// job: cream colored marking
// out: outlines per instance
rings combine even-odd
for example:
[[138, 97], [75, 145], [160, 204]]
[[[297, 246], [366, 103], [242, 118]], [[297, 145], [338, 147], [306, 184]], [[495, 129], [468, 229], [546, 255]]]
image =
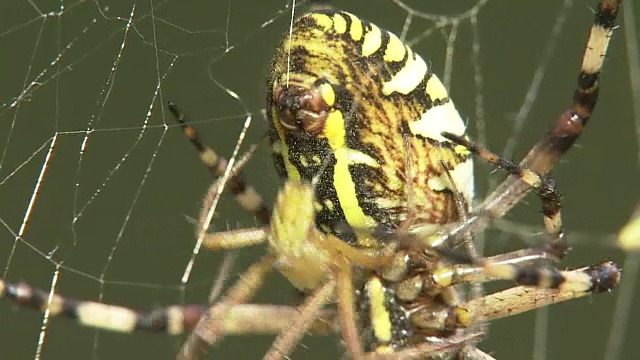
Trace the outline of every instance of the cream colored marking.
[[516, 275], [516, 267], [510, 264], [487, 264], [485, 269], [490, 276], [496, 279], [515, 279]]
[[392, 340], [392, 331], [391, 333], [392, 326], [389, 314], [384, 304], [384, 289], [379, 279], [378, 278], [374, 278], [367, 283], [367, 293], [370, 305], [370, 319], [375, 336], [379, 341], [387, 343]]
[[206, 164], [211, 165], [215, 164], [218, 160], [218, 156], [213, 150], [209, 149], [205, 149], [200, 155], [201, 161]]
[[170, 335], [178, 335], [184, 333], [184, 326], [183, 328], [184, 320], [184, 315], [182, 311], [180, 306], [170, 306], [167, 310], [167, 318], [168, 322], [167, 327], [167, 333]]
[[348, 13], [346, 13], [351, 19], [351, 25], [349, 31], [349, 33], [351, 37], [354, 41], [359, 41], [362, 37], [363, 32], [363, 28], [361, 20], [356, 16], [352, 14]]
[[338, 34], [342, 34], [346, 32], [347, 26], [346, 19], [340, 14], [336, 13], [333, 17], [334, 28], [336, 33]]
[[344, 152], [345, 157], [350, 165], [357, 164], [364, 164], [375, 168], [380, 167], [378, 163], [375, 159], [368, 155], [358, 150], [347, 148], [343, 148], [338, 150]]
[[[60, 296], [56, 294], [54, 294], [49, 304], [48, 305], [50, 313], [55, 315], [58, 314], [62, 313], [64, 309], [64, 299]], [[47, 305], [48, 304], [43, 305], [46, 307]], [[41, 309], [44, 310], [46, 309]]]
[[322, 161], [320, 157], [317, 155], [313, 155], [312, 157], [312, 161], [314, 164], [315, 165], [321, 165]]
[[400, 202], [394, 198], [395, 199], [391, 199], [383, 198], [380, 197], [375, 199], [375, 202], [377, 206], [384, 209], [389, 208], [400, 206]]
[[254, 211], [258, 209], [262, 206], [263, 202], [261, 197], [253, 187], [246, 187], [244, 192], [236, 195], [236, 200], [244, 209], [248, 209], [250, 211]]
[[565, 282], [561, 284], [560, 288], [562, 291], [566, 291], [583, 292], [589, 290], [593, 286], [593, 282], [592, 278], [587, 273], [575, 271], [563, 271], [562, 274], [566, 280]]
[[333, 26], [333, 22], [331, 18], [327, 15], [325, 14], [313, 13], [308, 16], [311, 16], [319, 26], [323, 27], [324, 32], [325, 31], [329, 31]]
[[316, 201], [314, 201], [314, 208], [316, 212], [319, 212], [323, 210], [324, 209], [322, 204], [320, 202]]
[[474, 196], [474, 176], [473, 161], [470, 156], [466, 161], [458, 164], [451, 170], [448, 171], [456, 185], [454, 189], [449, 182], [449, 177], [445, 174], [433, 177], [428, 180], [427, 184], [429, 188], [435, 191], [441, 191], [446, 189], [459, 191], [465, 198], [465, 199], [470, 206]]
[[405, 46], [399, 38], [394, 34], [389, 32], [389, 41], [385, 50], [385, 55], [384, 53], [383, 59], [388, 62], [396, 62], [401, 61], [404, 57], [407, 50]]
[[[608, 46], [611, 30], [600, 26], [592, 26], [591, 31], [582, 65], [582, 70], [588, 73], [594, 73], [601, 69], [604, 61]], [[595, 49], [601, 50], [596, 53]]]
[[330, 108], [331, 107], [335, 104], [335, 93], [332, 86], [328, 83], [324, 83], [320, 85], [320, 91], [322, 98]]
[[388, 95], [394, 92], [397, 92], [403, 94], [407, 94], [415, 89], [424, 78], [427, 73], [427, 66], [423, 59], [419, 55], [415, 54], [409, 49], [407, 56], [407, 61], [402, 69], [399, 70], [389, 81], [384, 83], [382, 90], [383, 94]]
[[409, 122], [409, 127], [412, 133], [418, 135], [438, 141], [442, 142], [449, 141], [440, 134], [443, 132], [448, 132], [462, 136], [465, 132], [465, 124], [456, 109], [452, 101], [446, 103], [432, 108], [424, 112], [419, 120]]
[[331, 200], [327, 199], [324, 202], [324, 207], [330, 211], [334, 211], [335, 207], [334, 208], [334, 204]]
[[636, 252], [640, 250], [640, 207], [637, 207], [630, 219], [624, 226], [620, 231], [617, 238], [618, 245], [624, 250], [628, 252]]
[[448, 98], [448, 94], [447, 90], [439, 79], [435, 74], [431, 74], [431, 75], [426, 85], [426, 93], [432, 100]]
[[373, 54], [380, 49], [382, 41], [382, 37], [381, 30], [374, 24], [370, 24], [371, 30], [367, 32], [364, 36], [362, 47], [362, 56], [365, 57], [369, 56]]
[[77, 310], [78, 320], [81, 324], [92, 327], [95, 327], [116, 332], [132, 332], [135, 328], [137, 317], [136, 313], [132, 310], [121, 307], [92, 302], [85, 302], [78, 305]]

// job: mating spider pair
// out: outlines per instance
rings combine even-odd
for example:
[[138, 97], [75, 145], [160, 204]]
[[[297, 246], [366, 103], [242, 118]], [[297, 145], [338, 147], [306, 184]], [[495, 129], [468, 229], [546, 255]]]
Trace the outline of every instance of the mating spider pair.
[[[607, 291], [616, 285], [620, 274], [613, 263], [565, 272], [539, 264], [539, 260], [560, 260], [567, 248], [562, 232], [557, 194], [547, 174], [582, 131], [597, 98], [599, 72], [620, 2], [601, 1], [597, 10], [572, 108], [563, 114], [547, 136], [535, 146], [519, 166], [475, 146], [464, 137], [464, 125], [443, 86], [422, 59], [392, 34], [351, 14], [332, 10], [312, 11], [298, 19], [276, 53], [267, 89], [271, 144], [278, 172], [289, 179], [282, 189], [271, 218], [254, 191], [235, 175], [231, 176], [231, 189], [241, 204], [271, 226], [207, 235], [203, 243], [212, 248], [240, 247], [268, 240], [270, 253], [251, 268], [208, 313], [194, 333], [210, 343], [222, 335], [253, 332], [262, 323], [262, 332], [281, 332], [266, 358], [279, 358], [287, 355], [307, 330], [319, 332], [340, 331], [348, 352], [354, 357], [375, 356], [393, 352], [396, 357], [428, 356], [464, 347], [482, 335], [473, 331], [474, 324], [594, 292]], [[74, 317], [82, 324], [120, 331], [151, 330], [178, 333], [201, 317], [201, 307], [173, 307], [147, 314], [93, 302], [77, 302], [33, 290], [28, 285], [1, 284], [2, 293], [22, 304]], [[449, 250], [464, 239], [471, 231], [479, 231], [490, 219], [499, 218], [532, 187], [540, 194], [549, 242], [541, 249], [530, 249], [483, 259]], [[287, 307], [246, 305], [272, 265], [282, 272], [296, 287], [310, 293], [297, 312]], [[473, 198], [472, 153], [506, 170], [512, 175], [468, 215], [465, 204]], [[465, 299], [456, 283], [476, 283], [503, 278], [543, 289], [514, 288], [475, 299]], [[227, 171], [225, 162], [203, 144], [174, 105], [170, 107], [210, 168], [219, 173]], [[336, 303], [336, 312], [320, 308], [332, 298]], [[219, 193], [217, 182], [208, 193], [205, 204]], [[205, 205], [198, 229], [207, 228]], [[183, 354], [189, 356], [195, 347], [185, 346]], [[275, 314], [279, 320], [263, 324]]]

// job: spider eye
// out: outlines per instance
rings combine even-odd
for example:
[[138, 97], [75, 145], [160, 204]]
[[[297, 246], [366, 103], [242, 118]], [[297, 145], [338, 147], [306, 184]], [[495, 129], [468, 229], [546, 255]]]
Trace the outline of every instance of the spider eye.
[[279, 122], [286, 129], [290, 131], [300, 131], [314, 135], [322, 132], [329, 112], [329, 105], [323, 96], [321, 88], [317, 87], [308, 88], [303, 86], [291, 84], [285, 87], [279, 85], [274, 93], [274, 101]]

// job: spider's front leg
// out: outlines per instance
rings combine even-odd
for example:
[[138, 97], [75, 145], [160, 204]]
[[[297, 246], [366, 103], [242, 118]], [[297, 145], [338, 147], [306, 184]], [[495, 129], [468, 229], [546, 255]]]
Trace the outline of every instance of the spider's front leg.
[[533, 189], [538, 195], [542, 202], [542, 212], [544, 219], [544, 224], [547, 235], [547, 241], [543, 247], [544, 251], [557, 261], [561, 260], [567, 253], [569, 246], [562, 226], [560, 195], [555, 185], [555, 181], [551, 178], [547, 176], [542, 176], [533, 170], [523, 167], [516, 163], [486, 149], [472, 142], [465, 137], [446, 132], [441, 134], [446, 138], [462, 146], [480, 158], [497, 167], [506, 170], [510, 175], [514, 176]]

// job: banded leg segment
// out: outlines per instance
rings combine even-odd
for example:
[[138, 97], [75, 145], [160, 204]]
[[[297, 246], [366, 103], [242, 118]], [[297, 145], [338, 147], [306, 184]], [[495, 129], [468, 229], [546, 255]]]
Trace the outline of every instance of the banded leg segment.
[[[458, 327], [479, 322], [485, 322], [596, 293], [609, 291], [616, 286], [620, 276], [618, 268], [610, 261], [581, 269], [559, 272], [566, 282], [556, 282], [544, 289], [525, 286], [515, 287], [466, 302], [455, 309], [441, 309], [439, 313], [433, 309], [427, 314], [419, 310], [412, 313], [410, 320], [414, 326], [424, 324], [426, 316], [441, 321], [443, 329], [454, 321]], [[48, 306], [52, 316], [61, 316], [77, 321], [80, 325], [98, 328], [103, 330], [128, 333], [137, 331], [162, 333], [177, 335], [193, 328], [204, 312], [206, 307], [199, 305], [174, 305], [146, 312], [142, 312], [118, 306], [66, 298], [55, 293], [49, 301], [49, 292], [36, 289], [24, 283], [16, 284], [0, 281], [0, 294], [20, 306], [42, 311]], [[222, 331], [221, 335], [274, 334], [286, 332], [300, 315], [300, 310], [293, 307], [242, 303], [250, 292], [245, 288], [238, 293], [229, 291], [224, 311], [218, 313], [216, 327]], [[468, 334], [461, 337], [454, 336], [444, 341], [445, 347], [439, 347], [435, 344], [425, 344], [408, 347], [393, 354], [393, 358], [412, 358], [417, 354], [427, 355], [459, 348], [469, 341], [478, 340], [481, 334]], [[314, 314], [305, 327], [311, 335], [326, 335], [340, 331], [342, 320], [331, 310], [315, 311], [314, 307], [306, 309]], [[326, 299], [325, 290], [331, 292], [336, 283], [330, 280], [316, 296]], [[385, 358], [385, 354], [366, 354], [367, 358]], [[264, 270], [271, 267], [266, 258], [260, 267]], [[540, 285], [540, 278], [533, 277], [530, 283]]]
[[[550, 173], [562, 157], [582, 134], [596, 104], [600, 87], [600, 73], [615, 26], [615, 21], [619, 11], [622, 0], [600, 0], [595, 11], [594, 21], [587, 41], [571, 106], [559, 116], [544, 138], [535, 144], [520, 163], [520, 168], [529, 169], [543, 179]], [[437, 241], [444, 242], [448, 239], [466, 231], [476, 232], [481, 230], [487, 226], [487, 218], [492, 219], [500, 218], [525, 196], [531, 187], [517, 176], [509, 176], [488, 195], [475, 209], [472, 217]]]
[[[169, 102], [168, 107], [175, 119], [181, 126], [183, 133], [189, 140], [196, 150], [201, 160], [207, 167], [212, 175], [217, 178], [224, 174], [228, 166], [228, 162], [225, 158], [220, 156], [202, 140], [197, 131], [190, 123], [187, 115], [173, 102]], [[235, 197], [240, 206], [253, 215], [263, 224], [269, 224], [270, 216], [271, 211], [264, 202], [260, 194], [251, 185], [247, 184], [242, 173], [238, 170], [229, 179], [228, 185], [230, 190]]]
[[35, 288], [23, 282], [15, 284], [0, 280], [0, 297], [5, 297], [20, 306], [44, 312], [48, 308], [51, 316], [58, 316], [77, 321], [80, 325], [108, 331], [125, 333], [140, 332], [163, 333], [171, 335], [177, 335], [194, 328], [206, 307], [199, 305], [177, 305], [160, 308], [150, 311], [137, 311], [129, 308], [113, 305], [64, 297], [58, 294], [53, 294], [49, 300], [50, 292]]
[[554, 257], [559, 260], [565, 256], [569, 248], [563, 229], [561, 215], [561, 206], [560, 201], [561, 197], [556, 188], [555, 183], [552, 178], [546, 176], [542, 176], [530, 169], [522, 167], [516, 163], [475, 144], [464, 137], [445, 132], [441, 134], [446, 138], [466, 148], [477, 156], [495, 166], [506, 170], [509, 174], [518, 178], [524, 183], [536, 191], [542, 202], [542, 211], [545, 229], [548, 236], [548, 240], [543, 249]]

